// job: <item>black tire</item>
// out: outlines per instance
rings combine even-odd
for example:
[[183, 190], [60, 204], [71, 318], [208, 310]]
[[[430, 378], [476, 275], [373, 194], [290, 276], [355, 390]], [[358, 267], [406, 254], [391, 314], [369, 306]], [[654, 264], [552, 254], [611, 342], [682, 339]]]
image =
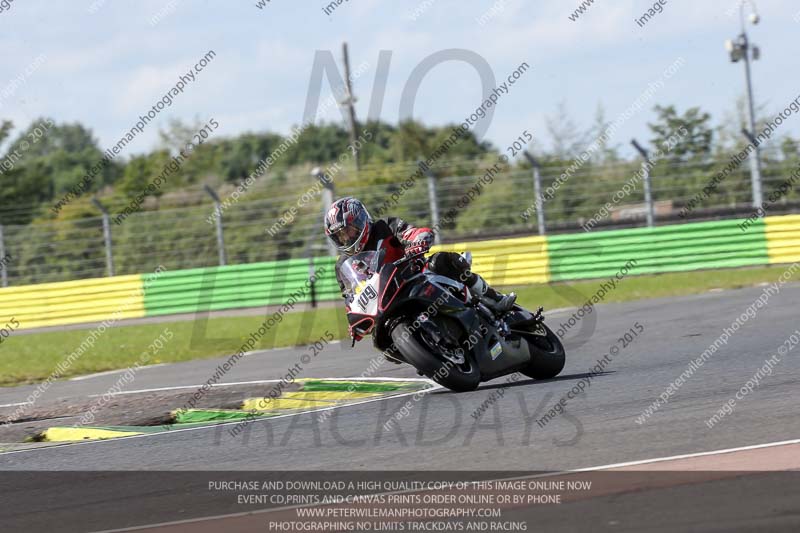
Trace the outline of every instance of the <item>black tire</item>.
[[426, 344], [419, 339], [407, 322], [402, 321], [390, 333], [395, 346], [401, 353], [406, 360], [426, 376], [441, 385], [455, 392], [466, 392], [475, 390], [480, 383], [480, 373], [471, 352], [465, 354], [466, 365], [453, 365], [448, 368], [445, 360], [439, 358], [433, 354]]
[[565, 365], [565, 351], [563, 345], [557, 335], [544, 324], [540, 324], [545, 330], [548, 335], [544, 336], [531, 334], [524, 336], [528, 343], [532, 356], [532, 360], [525, 369], [521, 370], [522, 373], [534, 379], [549, 379], [558, 375], [563, 369]]

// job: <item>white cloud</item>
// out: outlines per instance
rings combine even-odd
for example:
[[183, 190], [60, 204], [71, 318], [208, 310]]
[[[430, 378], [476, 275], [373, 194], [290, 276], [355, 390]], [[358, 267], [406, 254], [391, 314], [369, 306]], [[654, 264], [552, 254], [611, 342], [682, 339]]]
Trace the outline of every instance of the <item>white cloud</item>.
[[[393, 53], [382, 118], [395, 122], [402, 89], [413, 67], [427, 55], [449, 47], [475, 50], [489, 61], [498, 79], [525, 60], [534, 67], [521, 85], [498, 106], [490, 136], [500, 146], [526, 128], [535, 127], [565, 98], [580, 125], [587, 128], [598, 101], [603, 102], [610, 117], [619, 112], [678, 55], [687, 55], [686, 69], [658, 94], [666, 102], [682, 108], [697, 104], [717, 116], [743, 91], [741, 67], [728, 62], [721, 42], [738, 34], [738, 15], [725, 14], [734, 1], [682, 3], [670, 0], [661, 15], [640, 29], [633, 20], [652, 4], [652, 0], [599, 0], [575, 23], [567, 18], [580, 0], [530, 3], [523, 0], [504, 0], [504, 8], [482, 27], [475, 20], [496, 2], [466, 3], [455, 0], [435, 0], [415, 22], [406, 16], [421, 0], [389, 5], [375, 0], [350, 0], [327, 18], [315, 3], [273, 1], [269, 10], [258, 10], [250, 3], [183, 2], [165, 23], [152, 28], [147, 21], [167, 0], [138, 3], [108, 2], [95, 15], [85, 12], [91, 0], [78, 5], [57, 3], [43, 11], [34, 0], [15, 6], [13, 23], [0, 38], [8, 78], [41, 52], [49, 59], [28, 81], [13, 116], [47, 114], [59, 121], [76, 120], [97, 131], [106, 146], [140, 114], [148, 109], [210, 47], [217, 51], [218, 57], [158, 120], [216, 116], [225, 132], [273, 130], [284, 133], [302, 117], [315, 50], [329, 48], [340, 63], [342, 40], [349, 42], [352, 67], [368, 60], [371, 68], [355, 85], [359, 118], [366, 116], [380, 49], [391, 49]], [[758, 2], [763, 21], [751, 30], [751, 38], [764, 49], [764, 59], [753, 66], [758, 101], [783, 102], [797, 87], [795, 51], [786, 44], [798, 33], [796, 0]], [[424, 81], [414, 114], [429, 124], [460, 120], [479, 92], [475, 70], [465, 65], [438, 66]], [[649, 112], [643, 112], [619, 138], [645, 134]], [[330, 93], [327, 85], [323, 85], [323, 99]], [[148, 146], [156, 137], [144, 136]]]

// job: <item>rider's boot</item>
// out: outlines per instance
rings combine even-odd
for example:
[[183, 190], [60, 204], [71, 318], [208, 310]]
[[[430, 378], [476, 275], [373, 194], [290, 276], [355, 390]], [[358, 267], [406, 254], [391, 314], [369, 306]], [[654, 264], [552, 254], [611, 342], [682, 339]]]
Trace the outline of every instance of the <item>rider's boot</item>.
[[468, 288], [471, 294], [479, 299], [479, 301], [485, 305], [497, 315], [503, 314], [512, 308], [516, 299], [516, 294], [512, 292], [507, 295], [501, 293], [492, 288], [480, 275], [472, 273], [476, 278], [475, 282]]

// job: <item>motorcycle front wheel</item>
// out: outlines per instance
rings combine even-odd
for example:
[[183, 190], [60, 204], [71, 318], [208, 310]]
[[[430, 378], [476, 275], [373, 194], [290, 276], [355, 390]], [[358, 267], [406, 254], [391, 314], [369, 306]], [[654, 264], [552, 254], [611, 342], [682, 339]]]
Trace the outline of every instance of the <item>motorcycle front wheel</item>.
[[565, 365], [565, 352], [563, 344], [555, 333], [542, 322], [539, 326], [545, 334], [543, 335], [529, 334], [525, 336], [529, 346], [532, 356], [531, 361], [525, 369], [521, 370], [522, 373], [532, 378], [540, 380], [546, 379], [550, 379], [558, 375], [563, 369]]
[[401, 321], [390, 333], [395, 346], [402, 354], [406, 360], [426, 376], [441, 385], [455, 392], [466, 392], [475, 390], [480, 382], [480, 373], [471, 352], [464, 353], [464, 364], [455, 364], [435, 354], [435, 347], [429, 347], [421, 336], [405, 321]]

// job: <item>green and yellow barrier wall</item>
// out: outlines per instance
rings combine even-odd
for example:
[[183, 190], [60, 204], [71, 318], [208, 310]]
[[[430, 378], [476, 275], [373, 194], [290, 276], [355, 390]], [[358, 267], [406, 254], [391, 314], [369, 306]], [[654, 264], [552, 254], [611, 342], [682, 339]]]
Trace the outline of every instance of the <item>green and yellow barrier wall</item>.
[[[522, 285], [613, 276], [631, 259], [637, 260], [630, 274], [645, 274], [800, 262], [800, 215], [759, 218], [743, 232], [740, 226], [745, 220], [730, 220], [547, 236], [536, 236], [458, 243], [434, 247], [433, 251], [473, 251], [473, 270], [484, 275], [490, 283], [498, 285]], [[310, 266], [307, 258], [282, 261], [205, 268], [33, 285], [0, 289], [0, 317], [15, 317], [22, 329], [88, 322], [283, 304], [294, 294], [299, 303], [312, 299], [308, 285]], [[340, 296], [334, 274], [334, 258], [314, 258], [314, 267], [317, 273], [315, 289], [317, 301], [335, 300]]]

